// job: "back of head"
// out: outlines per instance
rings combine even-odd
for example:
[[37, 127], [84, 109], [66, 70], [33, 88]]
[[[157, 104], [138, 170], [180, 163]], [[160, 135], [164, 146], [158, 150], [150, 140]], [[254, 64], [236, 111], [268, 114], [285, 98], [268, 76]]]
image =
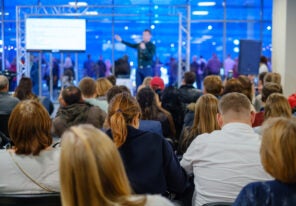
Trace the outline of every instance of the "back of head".
[[267, 83], [276, 83], [281, 85], [281, 75], [278, 73], [274, 72], [271, 72], [267, 73], [264, 77], [264, 85]]
[[[195, 105], [195, 110], [194, 117], [193, 128], [197, 128], [199, 130], [198, 132], [199, 134], [206, 133], [210, 133], [215, 130], [219, 129], [219, 126], [217, 121], [216, 116], [218, 112], [218, 100], [214, 95], [210, 94], [203, 94], [197, 101]], [[197, 136], [197, 134], [194, 135]]]
[[282, 94], [283, 93], [282, 86], [280, 84], [274, 83], [265, 83], [262, 89], [262, 101], [265, 102], [266, 102], [267, 98], [272, 94], [274, 93], [278, 93]]
[[15, 92], [14, 96], [21, 100], [28, 99], [32, 99], [37, 97], [32, 93], [32, 80], [30, 78], [26, 77], [22, 77], [19, 83], [19, 84], [15, 90]]
[[222, 80], [221, 80], [220, 76], [214, 75], [210, 75], [205, 78], [203, 83], [205, 92], [208, 93], [212, 94], [216, 96], [220, 96], [223, 88]]
[[41, 103], [37, 101], [33, 100], [24, 100], [17, 104], [10, 116], [8, 124], [9, 134], [11, 139], [15, 145], [16, 151], [17, 154], [21, 154], [30, 155], [28, 154], [38, 155], [41, 150], [45, 149], [50, 146], [52, 142], [52, 138], [50, 134], [51, 125], [51, 121], [50, 117], [48, 113]]
[[89, 77], [84, 77], [81, 81], [80, 80], [79, 87], [83, 96], [87, 98], [90, 98], [96, 95], [96, 84], [95, 80]]
[[96, 82], [97, 86], [97, 95], [100, 96], [105, 96], [107, 93], [109, 89], [113, 87], [112, 83], [106, 78], [99, 78], [99, 80], [98, 78]]
[[179, 111], [181, 110], [177, 108], [182, 108], [182, 102], [180, 94], [180, 92], [177, 88], [172, 86], [167, 86], [163, 91], [161, 97], [162, 107], [170, 111], [174, 110], [177, 112], [182, 112], [184, 111]]
[[221, 95], [223, 95], [234, 92], [243, 93], [243, 86], [241, 82], [236, 78], [232, 78], [228, 80], [227, 80], [224, 87], [223, 94]]
[[265, 170], [272, 176], [276, 179], [282, 182], [287, 183], [296, 183], [296, 149], [296, 122], [295, 118], [286, 118], [280, 117], [278, 118], [271, 118], [264, 123], [263, 126], [262, 140], [260, 153], [261, 155], [261, 161]]
[[71, 86], [64, 88], [62, 91], [62, 97], [66, 104], [69, 105], [75, 104], [77, 103], [81, 103], [82, 101], [82, 97], [81, 92], [79, 88], [75, 86]]
[[9, 87], [9, 81], [7, 77], [3, 75], [0, 75], [0, 91], [5, 92], [7, 92]]
[[135, 119], [136, 118], [140, 118], [141, 112], [141, 111], [140, 107], [136, 99], [129, 94], [129, 93], [124, 92], [114, 96], [111, 101], [108, 108], [107, 123], [110, 128], [112, 133], [113, 139], [117, 147], [119, 147], [126, 141], [127, 133], [127, 126], [132, 124]]
[[184, 80], [185, 84], [189, 84], [190, 85], [194, 84], [194, 83], [196, 79], [196, 74], [193, 72], [185, 72], [184, 75]]
[[261, 81], [262, 84], [264, 84], [264, 79], [266, 75], [268, 72], [264, 72], [260, 73], [258, 77], [259, 81]]
[[107, 101], [109, 104], [111, 100], [116, 94], [117, 94], [125, 92], [130, 94], [131, 96], [131, 93], [129, 89], [124, 85], [120, 85], [118, 86], [116, 85], [114, 86], [108, 90], [107, 95], [106, 93]]
[[79, 206], [88, 205], [92, 206], [99, 205], [108, 205], [106, 206], [116, 205], [123, 202], [128, 203], [126, 199], [131, 193], [131, 191], [124, 167], [118, 151], [116, 147], [109, 137], [104, 133], [91, 125], [81, 125], [77, 126], [73, 126], [64, 132], [62, 137], [60, 165], [61, 195], [63, 205], [75, 205]]
[[155, 93], [151, 88], [147, 87], [146, 87], [144, 88], [143, 88], [138, 92], [136, 97], [141, 109], [142, 113], [142, 119], [155, 119], [153, 118], [154, 116], [156, 111], [153, 110], [156, 108], [156, 102]]
[[292, 112], [291, 108], [287, 99], [284, 95], [277, 93], [272, 93], [267, 99], [266, 104], [264, 110], [264, 118], [265, 120], [272, 117], [285, 117], [289, 118], [292, 116]]
[[114, 87], [116, 84], [116, 76], [114, 75], [110, 75], [106, 77], [111, 83]]
[[251, 81], [248, 77], [244, 75], [240, 75], [238, 78], [238, 79], [242, 86], [242, 93], [246, 95], [252, 103], [253, 95], [253, 85]]
[[229, 121], [242, 121], [249, 120], [250, 116], [251, 108], [251, 103], [249, 99], [243, 94], [235, 92], [233, 92], [222, 96], [222, 97], [219, 102], [218, 109], [219, 107], [219, 112], [222, 116], [226, 117], [227, 116]]

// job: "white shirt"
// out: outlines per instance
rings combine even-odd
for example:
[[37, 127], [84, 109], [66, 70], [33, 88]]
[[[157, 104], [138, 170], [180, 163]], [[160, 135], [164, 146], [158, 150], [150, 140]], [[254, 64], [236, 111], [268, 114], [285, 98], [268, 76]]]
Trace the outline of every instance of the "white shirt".
[[[174, 206], [174, 204], [167, 199], [159, 195], [146, 195], [147, 200], [145, 204], [145, 206]], [[132, 200], [134, 200], [139, 199], [143, 197], [142, 195], [134, 195], [129, 198]]]
[[[41, 151], [39, 155], [35, 156], [31, 155], [19, 155], [12, 153], [14, 159], [25, 172], [32, 178], [39, 183], [48, 188], [55, 191], [60, 191], [59, 168], [60, 148], [53, 148], [53, 149]], [[24, 193], [28, 194], [33, 193], [48, 193], [46, 191], [31, 181], [18, 167], [14, 161], [7, 150], [0, 150], [1, 173], [0, 178], [0, 194], [20, 194]]]
[[263, 168], [261, 164], [259, 151], [261, 142], [260, 136], [254, 132], [252, 128], [249, 125], [241, 123], [228, 123], [220, 130], [215, 131], [209, 134], [208, 133], [197, 136], [191, 144], [184, 155], [181, 164], [188, 174], [194, 174], [195, 191], [196, 195], [193, 199], [194, 206], [202, 205], [206, 203], [217, 202], [233, 202], [240, 191], [245, 184], [256, 181], [273, 179], [263, 170]]

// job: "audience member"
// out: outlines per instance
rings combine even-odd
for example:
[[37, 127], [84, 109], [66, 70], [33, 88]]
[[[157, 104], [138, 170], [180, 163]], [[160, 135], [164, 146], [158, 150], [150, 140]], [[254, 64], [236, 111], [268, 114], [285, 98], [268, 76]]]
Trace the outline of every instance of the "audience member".
[[106, 115], [106, 114], [103, 110], [96, 106], [93, 106], [83, 101], [80, 89], [74, 86], [70, 86], [64, 89], [63, 89], [59, 98], [60, 103], [60, 107], [55, 118], [53, 119], [52, 133], [60, 137], [65, 130], [71, 126], [83, 123], [88, 123], [93, 125], [98, 128], [102, 128]]
[[107, 112], [107, 107], [104, 103], [103, 105], [101, 101], [96, 98], [97, 96], [97, 88], [96, 81], [93, 79], [89, 77], [85, 77], [80, 81], [79, 85], [79, 89], [81, 90], [82, 97], [84, 101], [94, 106], [98, 106], [99, 107], [106, 112]]
[[202, 205], [206, 203], [217, 202], [233, 202], [235, 198], [243, 186], [250, 182], [257, 180], [267, 180], [271, 178], [264, 172], [261, 164], [259, 155], [260, 139], [259, 135], [254, 132], [251, 126], [254, 119], [254, 112], [251, 111], [251, 103], [245, 95], [238, 93], [230, 93], [223, 96], [218, 104], [219, 112], [217, 116], [217, 120], [221, 130], [215, 131], [197, 136], [190, 145], [183, 157], [181, 161], [181, 166], [186, 170], [187, 174], [194, 174], [195, 192], [196, 194], [193, 200], [194, 205]]
[[[277, 93], [273, 93], [267, 98], [264, 109], [264, 122], [268, 120], [270, 118], [278, 117], [282, 117], [291, 118], [292, 114], [292, 112], [291, 108], [287, 99], [284, 95]], [[262, 131], [262, 127], [260, 126], [254, 128], [255, 132], [261, 135]]]
[[9, 82], [8, 78], [3, 75], [0, 75], [0, 114], [5, 114], [9, 115], [14, 108], [19, 102], [19, 101], [17, 98], [13, 97], [10, 96], [8, 92], [9, 90]]
[[296, 205], [296, 201], [295, 197], [296, 191], [296, 161], [295, 163], [296, 153], [295, 149], [296, 145], [295, 137], [296, 135], [296, 124], [295, 119], [287, 118], [270, 118], [264, 125], [261, 148], [260, 151], [261, 161], [266, 172], [273, 176], [274, 180], [263, 182], [256, 182], [246, 185], [241, 191], [233, 205], [236, 206], [246, 205], [244, 206], [253, 205], [267, 206], [272, 205]]
[[136, 194], [164, 194], [168, 191], [179, 193], [184, 191], [187, 181], [186, 175], [180, 166], [178, 161], [169, 143], [162, 137], [154, 133], [138, 130], [141, 113], [141, 109], [137, 101], [130, 95], [126, 93], [121, 93], [112, 98], [108, 111], [107, 120], [108, 125], [111, 129], [106, 132], [113, 140], [115, 144], [118, 148], [124, 163], [127, 174], [132, 187]]
[[193, 140], [199, 135], [205, 133], [210, 133], [214, 131], [215, 130], [219, 130], [220, 128], [216, 119], [216, 118], [218, 111], [218, 100], [214, 95], [210, 94], [205, 94], [196, 101], [195, 108], [193, 126], [184, 127], [182, 134], [180, 138], [178, 152], [179, 154], [183, 155]]
[[108, 104], [106, 99], [106, 95], [109, 89], [113, 87], [112, 83], [106, 78], [98, 78], [96, 82], [97, 92], [97, 97], [100, 103], [100, 107], [105, 111], [109, 110], [108, 109]]
[[59, 173], [58, 163], [60, 155], [60, 149], [51, 147], [52, 141], [52, 137], [50, 136], [51, 120], [48, 113], [42, 105], [38, 101], [32, 100], [24, 100], [17, 105], [12, 112], [8, 123], [10, 137], [14, 144], [14, 148], [7, 150], [0, 150], [1, 173], [0, 182], [0, 193], [9, 193], [7, 194], [19, 193], [23, 194], [40, 193], [56, 192], [60, 191]]
[[142, 88], [146, 87], [150, 87], [150, 83], [152, 79], [152, 77], [148, 76], [149, 77], [145, 77], [141, 85], [138, 87], [137, 92], [141, 90]]
[[163, 136], [166, 137], [174, 139], [175, 137], [176, 132], [173, 119], [170, 113], [161, 107], [157, 104], [156, 99], [157, 95], [155, 93], [152, 89], [147, 87], [140, 90], [137, 95], [137, 99], [139, 103], [142, 115], [141, 118], [143, 120], [153, 120], [160, 121], [162, 128]]
[[276, 83], [265, 83], [262, 90], [262, 96], [261, 101], [262, 99], [263, 106], [260, 111], [256, 113], [255, 119], [252, 125], [252, 127], [256, 127], [261, 126], [264, 120], [264, 109], [265, 103], [267, 99], [270, 95], [274, 93], [278, 93], [282, 94], [283, 93], [282, 86]]
[[[140, 120], [140, 122], [139, 129], [145, 131], [149, 131], [157, 134], [161, 136], [162, 136], [162, 129], [160, 121], [148, 120]], [[131, 95], [131, 93], [129, 89], [125, 86], [123, 85], [119, 85], [121, 86], [114, 86], [108, 91], [106, 97], [107, 95], [107, 100], [108, 104], [110, 103], [112, 98], [117, 94], [119, 94], [125, 92]]]
[[195, 73], [191, 72], [185, 72], [184, 75], [183, 83], [179, 89], [181, 98], [184, 104], [187, 105], [187, 104], [196, 102], [197, 99], [202, 95], [202, 91], [197, 89], [193, 87], [193, 85], [195, 81], [196, 77]]
[[259, 74], [263, 73], [264, 72], [268, 72], [268, 67], [267, 66], [268, 60], [265, 56], [261, 56], [260, 59], [259, 70]]
[[90, 125], [82, 125], [78, 126], [74, 126], [67, 130], [63, 135], [61, 156], [60, 163], [61, 193], [62, 205], [83, 206], [85, 205], [92, 206], [102, 205], [107, 206], [112, 206], [116, 205], [121, 206], [127, 205], [132, 206], [142, 206], [157, 205], [172, 206], [172, 203], [160, 196], [156, 195], [148, 195], [142, 196], [132, 195], [132, 191], [119, 153], [113, 142], [101, 131]]
[[116, 79], [115, 75], [110, 75], [106, 77], [111, 83], [114, 87], [116, 84]]
[[31, 79], [27, 77], [22, 77], [19, 82], [19, 84], [16, 88], [13, 96], [17, 97], [20, 100], [36, 100], [41, 102], [42, 104], [46, 109], [50, 115], [53, 113], [54, 108], [53, 104], [48, 97], [43, 96], [39, 97], [35, 95], [32, 91], [33, 87], [33, 84]]
[[223, 86], [222, 81], [220, 76], [216, 75], [210, 75], [206, 77], [205, 78], [203, 84], [203, 93], [208, 93], [212, 94], [218, 98], [219, 98], [223, 91]]
[[267, 73], [268, 72], [263, 72], [259, 74], [258, 78], [258, 82], [257, 91], [258, 93], [256, 97], [255, 96], [256, 102], [255, 100], [254, 106], [257, 112], [261, 111], [260, 110], [263, 106], [261, 98], [262, 98], [262, 91], [264, 84], [264, 78]]
[[274, 72], [271, 72], [267, 73], [264, 77], [264, 84], [269, 83], [276, 83], [281, 85], [281, 75], [278, 73]]

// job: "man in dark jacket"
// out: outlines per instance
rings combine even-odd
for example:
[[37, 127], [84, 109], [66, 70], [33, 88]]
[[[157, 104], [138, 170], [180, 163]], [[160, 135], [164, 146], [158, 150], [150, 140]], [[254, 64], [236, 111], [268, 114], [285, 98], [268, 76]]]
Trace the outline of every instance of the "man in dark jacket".
[[60, 107], [55, 118], [54, 117], [52, 128], [52, 133], [60, 137], [65, 130], [71, 126], [86, 123], [91, 124], [98, 128], [102, 128], [104, 121], [106, 117], [106, 113], [97, 106], [93, 106], [83, 101], [80, 89], [74, 86], [70, 86], [64, 89], [63, 89], [59, 98], [60, 103]]
[[145, 77], [149, 76], [153, 76], [152, 70], [153, 60], [154, 54], [155, 56], [156, 49], [155, 45], [150, 41], [152, 36], [151, 35], [151, 31], [147, 29], [143, 31], [143, 40], [139, 43], [135, 43], [135, 44], [124, 41], [120, 36], [116, 35], [115, 34], [115, 39], [129, 47], [137, 49], [138, 55], [138, 67], [136, 73], [136, 83], [137, 87], [142, 83]]
[[186, 105], [191, 103], [195, 103], [198, 98], [202, 95], [202, 91], [195, 88], [193, 85], [195, 81], [196, 76], [194, 72], [185, 72], [184, 75], [183, 84], [179, 89], [181, 94], [181, 98], [184, 104]]

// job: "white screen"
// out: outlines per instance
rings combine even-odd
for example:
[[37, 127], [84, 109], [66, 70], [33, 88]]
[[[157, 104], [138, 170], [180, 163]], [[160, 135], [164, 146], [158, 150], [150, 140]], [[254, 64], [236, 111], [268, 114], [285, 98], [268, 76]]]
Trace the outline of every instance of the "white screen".
[[84, 19], [49, 19], [31, 18], [27, 18], [26, 21], [26, 34], [25, 32], [26, 48], [28, 50], [59, 50], [80, 51], [84, 51], [86, 48], [86, 24]]

